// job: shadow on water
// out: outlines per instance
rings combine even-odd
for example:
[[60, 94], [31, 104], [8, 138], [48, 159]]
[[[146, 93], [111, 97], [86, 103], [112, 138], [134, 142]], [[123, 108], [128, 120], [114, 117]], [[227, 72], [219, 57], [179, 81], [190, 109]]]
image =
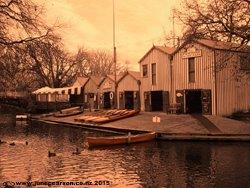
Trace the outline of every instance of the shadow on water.
[[[74, 128], [57, 125], [40, 124], [38, 123], [26, 125], [14, 125], [7, 121], [0, 125], [0, 139], [10, 142], [16, 142], [15, 147], [8, 144], [0, 144], [0, 182], [7, 181], [68, 181], [107, 180], [113, 182], [114, 187], [204, 187], [243, 187], [250, 184], [249, 175], [250, 177], [250, 143], [224, 142], [188, 142], [158, 141], [129, 145], [101, 148], [90, 150], [84, 149], [84, 141], [87, 136], [104, 136], [108, 133], [95, 132]], [[52, 150], [56, 153], [56, 157], [48, 157], [48, 150]], [[71, 154], [78, 147], [81, 153], [78, 155]], [[22, 144], [28, 140], [28, 145]]]

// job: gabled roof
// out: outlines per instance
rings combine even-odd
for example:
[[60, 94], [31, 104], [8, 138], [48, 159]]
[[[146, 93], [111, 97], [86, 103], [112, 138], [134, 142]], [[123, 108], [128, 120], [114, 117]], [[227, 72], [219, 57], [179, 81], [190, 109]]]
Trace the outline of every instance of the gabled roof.
[[176, 49], [172, 47], [164, 46], [155, 46], [155, 48], [167, 54], [171, 55]]
[[98, 87], [100, 85], [105, 78], [106, 77], [100, 76], [90, 76], [89, 79], [91, 79]]
[[141, 75], [140, 72], [136, 71], [127, 71], [128, 73], [129, 74], [135, 78], [135, 79], [140, 80]]
[[123, 75], [123, 77], [122, 75], [118, 81], [118, 83], [122, 80], [128, 75], [131, 75], [133, 79], [135, 79], [137, 81], [141, 80], [140, 79], [140, 72], [134, 71], [126, 71]]
[[171, 55], [176, 49], [171, 47], [163, 46], [157, 46], [153, 45], [153, 47], [140, 59], [138, 63], [139, 63], [145, 59], [148, 55], [150, 52], [151, 54], [151, 51], [155, 49], [159, 51], [168, 55]]
[[89, 78], [87, 77], [77, 77], [77, 78], [73, 85], [74, 87], [75, 85], [84, 86], [85, 85]]
[[249, 53], [250, 51], [250, 46], [246, 45], [242, 45], [235, 43], [219, 41], [207, 39], [200, 39], [198, 40], [188, 41], [183, 43], [180, 47], [178, 47], [174, 53], [175, 54], [181, 49], [189, 43], [194, 42], [209, 48], [217, 50], [222, 50], [238, 52], [245, 52]]
[[[113, 75], [107, 75], [107, 77], [111, 79], [113, 81], [115, 81], [115, 76]], [[122, 74], [118, 74], [116, 80], [119, 80], [123, 75]]]
[[202, 39], [198, 40], [198, 43], [202, 44], [208, 47], [210, 47], [214, 49], [225, 50], [229, 50], [243, 52], [250, 52], [250, 46], [246, 45], [239, 45], [241, 44], [227, 42], [219, 41], [205, 39]]

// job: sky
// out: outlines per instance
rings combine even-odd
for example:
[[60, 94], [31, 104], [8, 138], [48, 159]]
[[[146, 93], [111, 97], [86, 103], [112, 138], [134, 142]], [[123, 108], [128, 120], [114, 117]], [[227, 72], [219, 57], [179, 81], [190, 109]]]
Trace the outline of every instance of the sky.
[[[139, 70], [138, 62], [141, 57], [151, 48], [153, 44], [158, 45], [163, 45], [164, 41], [164, 33], [171, 34], [172, 30], [172, 9], [180, 6], [180, 0], [115, 0], [115, 27], [116, 35], [117, 59], [118, 63], [130, 62], [129, 69], [134, 70]], [[40, 0], [38, 1], [44, 5], [46, 11], [45, 20], [50, 24], [58, 22], [64, 26], [58, 31], [62, 37], [65, 44], [65, 48], [72, 52], [76, 52], [79, 47], [83, 47], [89, 50], [101, 49], [106, 50], [112, 53], [113, 47], [113, 16], [112, 12], [113, 8], [112, 0], [54, 0], [52, 1]], [[181, 33], [180, 25], [175, 25], [175, 31], [177, 35]]]

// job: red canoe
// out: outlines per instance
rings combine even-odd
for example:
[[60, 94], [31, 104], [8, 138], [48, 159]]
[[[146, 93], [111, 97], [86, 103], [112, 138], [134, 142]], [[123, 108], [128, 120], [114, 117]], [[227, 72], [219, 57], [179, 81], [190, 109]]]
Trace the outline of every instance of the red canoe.
[[155, 131], [150, 133], [146, 133], [134, 135], [117, 136], [105, 137], [87, 137], [86, 139], [89, 147], [100, 146], [106, 146], [113, 145], [126, 144], [142, 142], [150, 141], [155, 139], [156, 135]]

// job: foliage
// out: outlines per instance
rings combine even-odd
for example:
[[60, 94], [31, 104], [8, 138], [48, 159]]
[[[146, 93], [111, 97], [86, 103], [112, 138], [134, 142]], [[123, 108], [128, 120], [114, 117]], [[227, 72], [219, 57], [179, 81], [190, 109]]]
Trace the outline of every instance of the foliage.
[[184, 0], [184, 6], [181, 10], [177, 11], [178, 17], [186, 27], [186, 31], [184, 35], [184, 39], [195, 38], [206, 38], [242, 44], [248, 44], [250, 40], [250, 4], [249, 0], [209, 0], [205, 1], [197, 0]]

